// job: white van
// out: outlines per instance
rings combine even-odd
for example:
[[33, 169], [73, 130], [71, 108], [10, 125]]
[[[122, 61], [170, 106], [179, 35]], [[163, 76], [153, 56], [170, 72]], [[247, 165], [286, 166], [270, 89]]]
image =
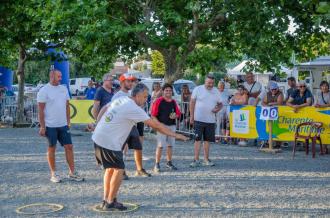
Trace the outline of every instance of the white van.
[[[191, 93], [196, 86], [196, 85], [193, 81], [181, 79], [177, 80], [173, 83], [173, 100], [174, 98], [177, 102], [181, 102], [181, 93], [182, 85], [187, 84], [190, 90]], [[141, 82], [145, 84], [149, 89], [149, 93], [151, 96], [153, 84], [156, 82], [158, 82], [162, 85], [161, 86], [164, 84], [164, 80], [162, 79], [142, 79]]]
[[93, 79], [89, 77], [84, 77], [86, 78], [76, 78], [70, 79], [70, 91], [72, 95], [76, 95], [77, 96], [83, 94], [85, 90], [88, 86], [88, 81]]

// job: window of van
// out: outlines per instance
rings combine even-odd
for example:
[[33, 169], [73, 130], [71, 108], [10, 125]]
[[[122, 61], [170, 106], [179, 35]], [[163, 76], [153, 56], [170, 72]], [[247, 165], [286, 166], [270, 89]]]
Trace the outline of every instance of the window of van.
[[70, 79], [70, 85], [75, 85], [75, 81], [76, 82], [73, 78], [71, 81]]

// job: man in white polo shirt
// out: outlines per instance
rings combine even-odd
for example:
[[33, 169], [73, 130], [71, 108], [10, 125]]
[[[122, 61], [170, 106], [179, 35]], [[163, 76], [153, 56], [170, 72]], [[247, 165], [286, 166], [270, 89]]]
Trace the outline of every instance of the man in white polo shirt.
[[215, 142], [215, 133], [216, 113], [219, 112], [222, 107], [220, 92], [214, 86], [214, 81], [215, 79], [213, 75], [209, 74], [205, 80], [205, 84], [198, 86], [194, 89], [191, 97], [190, 106], [190, 122], [194, 127], [195, 135], [194, 154], [194, 161], [190, 165], [190, 167], [196, 167], [200, 166], [199, 157], [200, 145], [202, 139], [204, 142], [204, 159], [203, 166], [214, 166], [214, 164], [209, 158], [209, 142]]
[[64, 147], [66, 159], [69, 166], [69, 179], [77, 181], [81, 181], [85, 180], [75, 172], [74, 165], [74, 157], [73, 148], [70, 131], [70, 114], [69, 99], [70, 99], [67, 88], [60, 84], [62, 77], [62, 73], [58, 70], [55, 69], [50, 71], [49, 76], [50, 80], [49, 83], [42, 87], [38, 93], [37, 98], [39, 114], [39, 119], [40, 127], [39, 134], [47, 138], [49, 144], [47, 156], [49, 167], [50, 167], [51, 175], [50, 181], [56, 183], [62, 182], [60, 178], [55, 172], [55, 155], [57, 140]]
[[252, 72], [248, 72], [245, 77], [246, 81], [243, 84], [248, 93], [247, 93], [249, 98], [248, 101], [248, 105], [255, 105], [255, 103], [262, 90], [262, 86], [259, 82], [255, 81], [255, 80], [254, 76]]
[[143, 122], [149, 126], [162, 133], [177, 139], [187, 140], [187, 137], [173, 132], [156, 120], [150, 118], [141, 107], [146, 101], [148, 97], [148, 89], [146, 85], [139, 83], [132, 89], [132, 97], [125, 96], [115, 99], [102, 108], [98, 116], [97, 123], [92, 139], [94, 141], [95, 149], [95, 155], [98, 162], [102, 165], [105, 170], [104, 175], [104, 184], [103, 201], [101, 206], [103, 210], [107, 211], [112, 210], [126, 210], [127, 208], [121, 203], [117, 202], [117, 194], [122, 181], [125, 166], [123, 158], [122, 148], [133, 126], [138, 122]]

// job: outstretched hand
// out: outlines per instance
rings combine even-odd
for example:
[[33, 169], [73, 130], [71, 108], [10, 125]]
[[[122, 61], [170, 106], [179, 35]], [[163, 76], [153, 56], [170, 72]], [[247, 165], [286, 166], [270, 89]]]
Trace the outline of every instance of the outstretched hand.
[[189, 139], [189, 138], [181, 134], [176, 134], [176, 137], [174, 138], [184, 141], [188, 141]]

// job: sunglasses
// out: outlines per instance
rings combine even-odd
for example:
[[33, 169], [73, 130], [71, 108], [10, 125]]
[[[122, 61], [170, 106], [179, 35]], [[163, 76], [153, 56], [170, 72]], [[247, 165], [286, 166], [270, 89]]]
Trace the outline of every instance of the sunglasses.
[[277, 91], [278, 89], [276, 87], [275, 89], [271, 89], [271, 91]]
[[302, 86], [298, 86], [298, 88], [305, 88], [307, 86], [303, 85]]

